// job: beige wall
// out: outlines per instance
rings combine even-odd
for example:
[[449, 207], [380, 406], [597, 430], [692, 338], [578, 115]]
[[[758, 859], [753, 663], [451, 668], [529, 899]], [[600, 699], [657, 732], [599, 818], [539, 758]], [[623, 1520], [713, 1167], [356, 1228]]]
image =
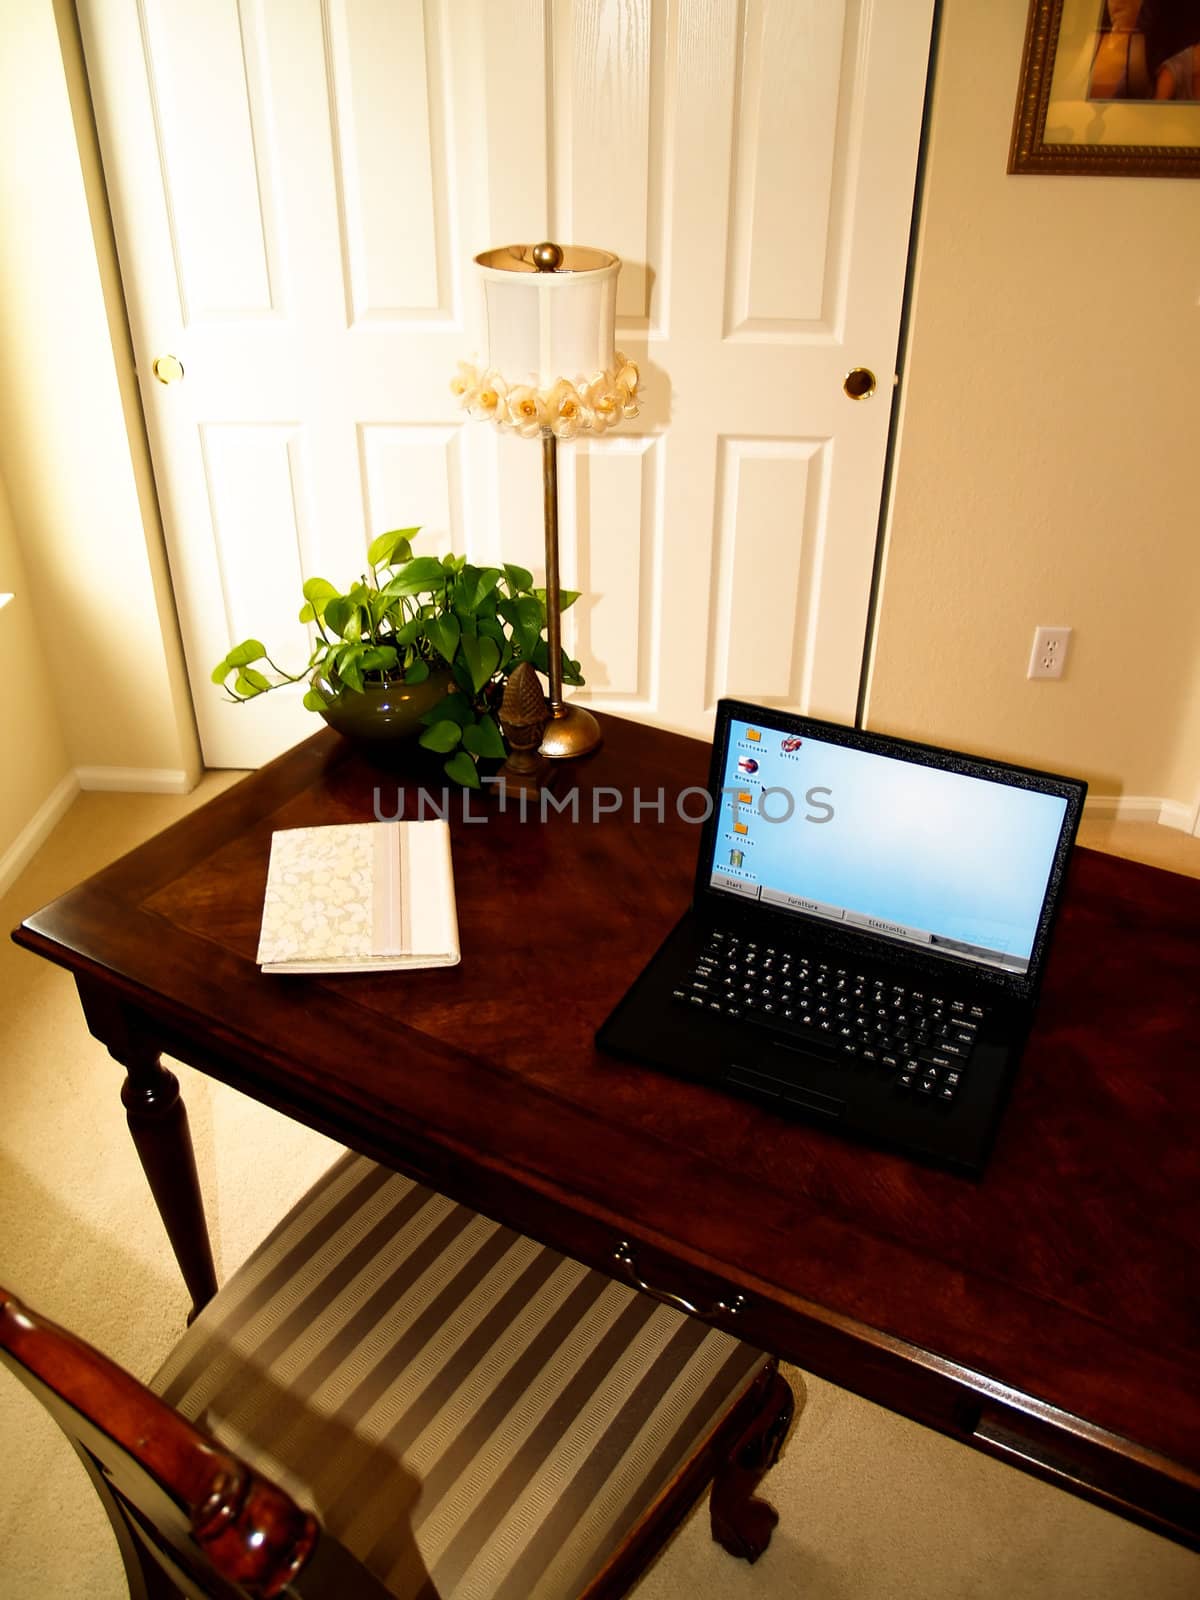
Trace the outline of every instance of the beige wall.
[[[120, 301], [102, 207], [91, 215], [53, 0], [5, 0], [0, 71], [0, 460], [27, 573], [27, 589], [44, 619], [53, 685], [67, 749], [73, 766], [140, 769], [194, 781], [199, 761], [160, 536], [154, 514], [136, 409], [131, 437], [124, 404], [133, 400], [129, 368], [118, 374], [104, 291], [106, 280], [120, 348]], [[75, 38], [67, 34], [65, 51], [76, 88], [82, 82]], [[83, 157], [95, 200], [98, 177], [85, 123]], [[68, 4], [59, 9], [74, 27]]]
[[0, 477], [0, 593], [12, 593], [15, 598], [0, 610], [0, 682], [4, 687], [3, 744], [3, 779], [0, 783], [0, 860], [72, 769], [47, 673], [37, 618], [13, 524], [4, 482]]
[[[938, 63], [904, 405], [868, 706], [870, 726], [1083, 774], [1099, 793], [1160, 796], [1191, 806], [1200, 796], [1200, 528], [1195, 492], [1197, 339], [1200, 329], [1200, 183], [1185, 180], [1005, 175], [1028, 0], [946, 0]], [[1067, 675], [1060, 683], [1027, 681], [1025, 674], [1034, 627], [1042, 622], [1075, 628]]]

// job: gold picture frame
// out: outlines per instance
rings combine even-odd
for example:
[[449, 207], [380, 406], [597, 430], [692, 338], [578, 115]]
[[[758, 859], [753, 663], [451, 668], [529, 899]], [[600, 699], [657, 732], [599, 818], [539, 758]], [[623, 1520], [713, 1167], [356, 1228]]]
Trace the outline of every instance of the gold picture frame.
[[[1168, 65], [1147, 54], [1146, 33], [1109, 28], [1112, 0], [1031, 0], [1008, 166], [1009, 174], [1089, 174], [1148, 177], [1200, 177], [1200, 99], [1154, 99], [1158, 76]], [[1119, 64], [1113, 93], [1095, 91], [1101, 47], [1109, 44], [1125, 51], [1123, 80]], [[1133, 2], [1120, 8], [1140, 22], [1148, 7]], [[1172, 18], [1171, 0], [1154, 11]]]

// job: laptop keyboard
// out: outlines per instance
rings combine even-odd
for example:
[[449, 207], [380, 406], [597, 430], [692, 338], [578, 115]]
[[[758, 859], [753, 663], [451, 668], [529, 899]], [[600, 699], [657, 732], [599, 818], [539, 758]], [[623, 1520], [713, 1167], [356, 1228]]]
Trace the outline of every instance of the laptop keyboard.
[[848, 962], [715, 930], [681, 986], [672, 992], [675, 1002], [738, 1021], [766, 1026], [843, 1063], [876, 1070], [894, 1080], [897, 1088], [918, 1098], [950, 1105], [959, 1096], [985, 1009], [950, 993], [902, 986], [891, 979], [856, 970], [851, 957]]

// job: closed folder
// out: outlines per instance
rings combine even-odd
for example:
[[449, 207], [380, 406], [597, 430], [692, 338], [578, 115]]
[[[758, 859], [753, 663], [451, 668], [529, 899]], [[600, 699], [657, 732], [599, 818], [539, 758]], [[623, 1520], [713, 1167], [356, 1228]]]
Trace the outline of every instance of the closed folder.
[[360, 823], [275, 831], [272, 839], [258, 955], [264, 973], [361, 972], [452, 965], [460, 960], [449, 829], [443, 820]]

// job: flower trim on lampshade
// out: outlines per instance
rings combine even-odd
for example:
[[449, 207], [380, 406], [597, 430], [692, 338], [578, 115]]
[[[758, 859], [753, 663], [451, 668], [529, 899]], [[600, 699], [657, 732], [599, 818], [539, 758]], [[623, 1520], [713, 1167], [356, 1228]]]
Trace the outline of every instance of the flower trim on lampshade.
[[458, 374], [450, 381], [451, 391], [474, 420], [490, 420], [525, 437], [535, 436], [548, 428], [559, 438], [568, 439], [583, 431], [602, 434], [621, 421], [638, 415], [639, 375], [637, 365], [616, 351], [616, 367], [575, 382], [562, 378], [545, 390], [526, 385], [509, 385], [495, 369], [479, 370], [469, 363], [460, 362]]

